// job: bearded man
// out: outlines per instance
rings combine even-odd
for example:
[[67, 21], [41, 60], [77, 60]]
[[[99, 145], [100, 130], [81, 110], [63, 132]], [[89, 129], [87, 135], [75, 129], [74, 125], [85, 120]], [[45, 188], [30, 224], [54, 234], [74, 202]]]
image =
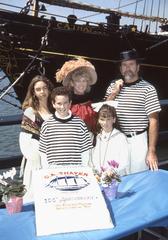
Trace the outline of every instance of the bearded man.
[[[161, 109], [156, 90], [154, 86], [139, 76], [139, 72], [140, 66], [139, 60], [137, 53], [134, 49], [126, 51], [120, 53], [120, 71], [123, 79], [112, 81], [107, 89], [105, 96], [105, 100], [115, 100], [117, 103], [116, 111], [121, 131], [125, 133], [129, 146], [129, 153], [131, 166], [130, 167], [130, 173], [140, 172], [149, 169], [154, 170], [158, 170], [158, 160], [156, 152], [156, 146], [158, 137], [159, 119], [159, 113]], [[121, 150], [122, 152], [122, 145]]]

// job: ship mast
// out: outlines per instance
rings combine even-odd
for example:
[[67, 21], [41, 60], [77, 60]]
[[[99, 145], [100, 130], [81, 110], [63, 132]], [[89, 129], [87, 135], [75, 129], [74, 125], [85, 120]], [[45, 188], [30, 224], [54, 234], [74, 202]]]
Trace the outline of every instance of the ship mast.
[[38, 17], [39, 5], [39, 0], [33, 0], [33, 4], [32, 11], [33, 16]]
[[98, 6], [91, 4], [83, 3], [79, 1], [67, 0], [40, 0], [40, 1], [51, 5], [55, 5], [63, 7], [65, 7], [82, 10], [96, 12], [108, 14], [117, 14], [121, 16], [137, 19], [147, 20], [155, 22], [159, 22], [162, 24], [167, 23], [167, 18], [162, 18], [158, 16], [152, 16], [140, 15], [135, 13], [123, 12], [118, 9], [118, 10], [110, 8], [106, 8]]

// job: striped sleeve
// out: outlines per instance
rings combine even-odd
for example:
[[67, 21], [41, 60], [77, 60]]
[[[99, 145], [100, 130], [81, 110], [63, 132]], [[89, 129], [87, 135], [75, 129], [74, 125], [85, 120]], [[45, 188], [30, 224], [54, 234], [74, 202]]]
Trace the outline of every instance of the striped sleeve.
[[46, 152], [47, 146], [47, 138], [46, 137], [47, 125], [45, 121], [42, 125], [40, 133], [39, 149], [39, 151], [46, 154], [47, 150]]
[[86, 125], [85, 124], [82, 120], [82, 132], [83, 130], [82, 135], [83, 135], [81, 143], [81, 153], [85, 152], [86, 151], [87, 151], [93, 147], [92, 144], [91, 137]]
[[145, 102], [145, 110], [148, 116], [149, 115], [152, 113], [156, 112], [160, 112], [161, 110], [161, 108], [158, 97], [156, 90], [154, 86], [150, 85], [150, 86], [147, 90]]

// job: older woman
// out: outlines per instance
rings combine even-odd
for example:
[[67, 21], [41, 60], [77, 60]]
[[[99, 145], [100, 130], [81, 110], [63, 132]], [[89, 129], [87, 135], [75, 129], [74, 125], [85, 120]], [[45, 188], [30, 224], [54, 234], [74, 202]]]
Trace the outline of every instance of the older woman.
[[80, 58], [81, 59], [72, 60], [65, 62], [61, 69], [56, 73], [56, 78], [57, 82], [62, 82], [63, 85], [70, 88], [72, 93], [72, 101], [71, 110], [73, 114], [80, 117], [85, 122], [87, 126], [90, 131], [94, 131], [95, 129], [95, 120], [96, 112], [92, 109], [91, 104], [92, 103], [90, 94], [91, 86], [95, 84], [97, 80], [97, 74], [94, 67], [90, 62]]

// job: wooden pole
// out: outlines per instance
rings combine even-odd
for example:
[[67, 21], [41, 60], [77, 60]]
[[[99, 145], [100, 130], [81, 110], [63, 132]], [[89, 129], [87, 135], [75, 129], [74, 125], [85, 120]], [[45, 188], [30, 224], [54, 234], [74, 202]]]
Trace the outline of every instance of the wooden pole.
[[38, 5], [39, 1], [40, 0], [34, 0], [33, 2], [33, 6], [32, 10], [34, 10], [32, 12], [33, 16], [38, 17], [39, 3]]

